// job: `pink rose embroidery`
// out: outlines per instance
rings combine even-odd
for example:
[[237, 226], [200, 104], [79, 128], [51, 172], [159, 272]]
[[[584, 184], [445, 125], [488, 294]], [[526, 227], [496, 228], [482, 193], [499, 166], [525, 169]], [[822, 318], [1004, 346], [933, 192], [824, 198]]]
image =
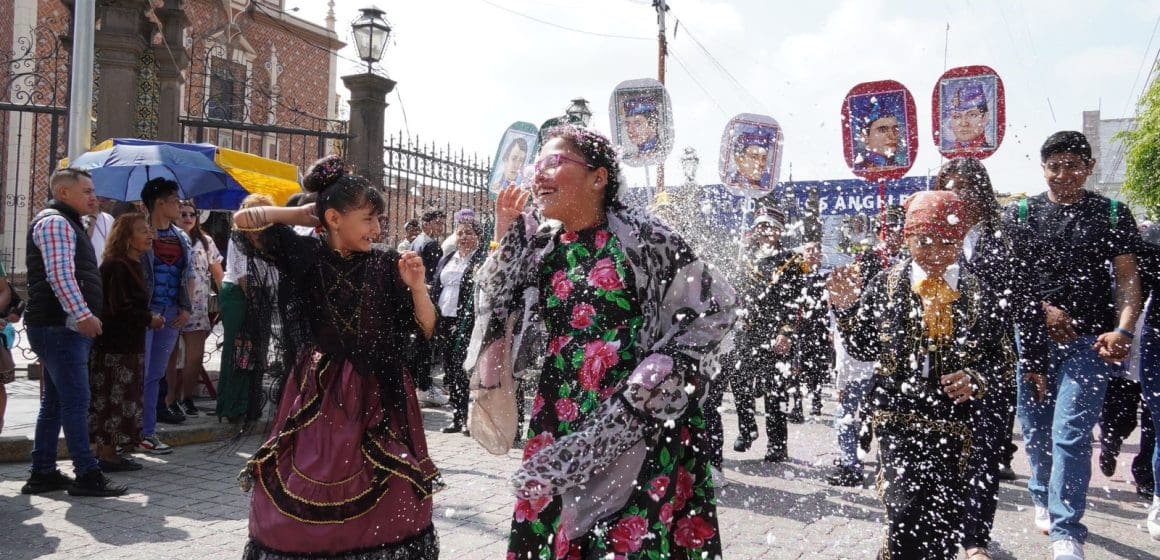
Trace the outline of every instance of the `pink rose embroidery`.
[[578, 240], [579, 236], [576, 232], [566, 232], [561, 236], [561, 240], [563, 244], [572, 244]]
[[674, 514], [674, 509], [672, 503], [666, 503], [662, 505], [659, 515], [660, 520], [666, 529], [670, 529]]
[[598, 261], [593, 269], [589, 272], [588, 279], [589, 283], [598, 289], [609, 291], [618, 291], [624, 289], [624, 285], [617, 270], [615, 263], [611, 258], [605, 258]]
[[573, 338], [570, 336], [560, 336], [555, 338], [550, 342], [549, 349], [549, 355], [554, 356], [558, 356], [566, 345], [570, 343]]
[[678, 466], [677, 480], [674, 503], [676, 511], [683, 510], [689, 497], [693, 497], [695, 480], [693, 476], [682, 466]]
[[534, 400], [532, 409], [531, 413], [531, 417], [533, 418], [537, 417], [545, 405], [545, 401], [542, 395], [537, 394]]
[[620, 341], [608, 342], [599, 340], [585, 344], [584, 362], [579, 373], [581, 387], [585, 390], [594, 391], [599, 389], [603, 378], [607, 371], [619, 363], [620, 359], [618, 353]]
[[603, 249], [611, 238], [611, 234], [607, 231], [601, 230], [596, 233], [595, 241], [597, 249]]
[[583, 330], [593, 325], [593, 319], [596, 314], [594, 306], [587, 304], [578, 304], [573, 308], [572, 319], [570, 325], [573, 329]]
[[548, 432], [544, 432], [532, 438], [526, 443], [523, 459], [525, 461], [544, 448], [554, 443], [555, 441], [554, 436]]
[[537, 520], [540, 514], [547, 506], [551, 501], [551, 497], [544, 497], [531, 500], [525, 500], [521, 499], [517, 500], [514, 516], [517, 522], [533, 522]]
[[698, 549], [703, 547], [707, 541], [715, 536], [716, 532], [715, 528], [711, 524], [700, 517], [694, 517], [678, 520], [675, 534], [675, 543], [682, 547], [692, 549]]
[[652, 480], [648, 493], [651, 499], [658, 502], [662, 500], [667, 493], [670, 483], [670, 477], [662, 475], [657, 477]]
[[576, 420], [579, 414], [579, 407], [574, 400], [565, 398], [558, 400], [555, 404], [556, 413], [559, 420], [565, 422], [572, 422]]
[[616, 526], [609, 533], [613, 546], [614, 551], [619, 554], [624, 554], [638, 551], [641, 547], [644, 538], [648, 532], [648, 523], [642, 516], [630, 516], [619, 521]]
[[562, 301], [567, 300], [573, 290], [574, 286], [565, 271], [557, 271], [551, 278], [551, 283], [554, 295]]
[[554, 548], [555, 556], [557, 560], [566, 558], [570, 548], [570, 542], [563, 529], [562, 523], [560, 528], [555, 535], [554, 540]]

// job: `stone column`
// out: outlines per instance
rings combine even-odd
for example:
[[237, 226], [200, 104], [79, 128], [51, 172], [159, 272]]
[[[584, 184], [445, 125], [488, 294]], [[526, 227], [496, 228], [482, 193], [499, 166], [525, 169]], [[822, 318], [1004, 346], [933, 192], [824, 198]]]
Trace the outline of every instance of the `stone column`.
[[134, 137], [136, 130], [136, 102], [138, 95], [138, 62], [146, 46], [143, 34], [145, 20], [142, 16], [141, 3], [117, 0], [98, 1], [97, 9], [98, 29], [95, 35], [96, 63], [100, 69], [99, 88], [95, 108], [97, 119], [94, 136], [100, 141], [116, 137]]
[[383, 188], [385, 167], [384, 158], [384, 144], [386, 97], [395, 87], [396, 82], [388, 78], [369, 73], [341, 77], [343, 82], [350, 92], [349, 104], [351, 109], [349, 124], [349, 131], [353, 136], [347, 143], [347, 160], [359, 174], [363, 175], [379, 188]]
[[182, 71], [189, 67], [189, 58], [183, 43], [184, 31], [189, 24], [189, 20], [185, 12], [185, 0], [165, 0], [164, 5], [154, 10], [163, 26], [163, 44], [153, 46], [154, 55], [158, 65], [159, 95], [157, 141], [183, 142], [182, 129], [178, 120], [181, 114], [182, 88], [183, 80]]

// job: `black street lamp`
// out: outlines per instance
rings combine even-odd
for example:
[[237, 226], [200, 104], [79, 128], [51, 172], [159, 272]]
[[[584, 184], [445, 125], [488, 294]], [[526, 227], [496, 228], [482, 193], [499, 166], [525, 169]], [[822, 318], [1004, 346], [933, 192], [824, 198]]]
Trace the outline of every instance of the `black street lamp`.
[[372, 73], [372, 65], [381, 60], [390, 34], [392, 30], [384, 18], [385, 12], [375, 7], [360, 9], [361, 15], [351, 25], [352, 30], [359, 58], [367, 63], [367, 73]]
[[565, 109], [566, 120], [570, 123], [575, 124], [579, 124], [587, 128], [591, 122], [592, 113], [588, 106], [588, 101], [583, 98], [577, 98], [572, 100], [570, 106]]

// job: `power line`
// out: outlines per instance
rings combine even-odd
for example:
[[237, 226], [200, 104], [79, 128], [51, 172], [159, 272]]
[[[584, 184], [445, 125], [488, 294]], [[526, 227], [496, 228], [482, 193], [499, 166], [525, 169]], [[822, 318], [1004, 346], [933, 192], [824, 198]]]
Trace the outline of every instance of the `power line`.
[[724, 116], [728, 118], [728, 114], [716, 99], [707, 89], [692, 73], [687, 67], [671, 46], [669, 49], [669, 53], [678, 64], [678, 65], [685, 73], [701, 90], [713, 103], [722, 114]]
[[[770, 112], [761, 100], [750, 92], [704, 45], [700, 42], [692, 32], [690, 28], [686, 22], [684, 28], [685, 33], [702, 52], [709, 58], [711, 62], [743, 92], [766, 112]], [[680, 19], [674, 16], [679, 25], [683, 23]]]
[[480, 0], [484, 3], [501, 10], [509, 13], [541, 24], [568, 31], [587, 35], [611, 38], [633, 40], [644, 40], [651, 41], [655, 38], [602, 33], [584, 30], [561, 25], [556, 23], [516, 11], [488, 0]]

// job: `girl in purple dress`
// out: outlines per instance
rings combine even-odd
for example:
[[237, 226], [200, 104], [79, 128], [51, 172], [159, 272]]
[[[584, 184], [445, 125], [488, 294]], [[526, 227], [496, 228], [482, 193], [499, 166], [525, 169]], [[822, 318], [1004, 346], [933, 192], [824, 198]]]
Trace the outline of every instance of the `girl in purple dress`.
[[[333, 155], [315, 164], [302, 186], [318, 195], [318, 203], [296, 208], [259, 207], [238, 211], [234, 220], [240, 231], [260, 231], [263, 246], [281, 273], [288, 305], [310, 312], [289, 315], [303, 317], [310, 337], [298, 353], [296, 364], [285, 381], [270, 438], [254, 455], [240, 476], [244, 487], [254, 486], [245, 559], [345, 558], [401, 560], [436, 559], [439, 546], [432, 522], [432, 494], [440, 487], [438, 471], [429, 458], [408, 357], [422, 355], [436, 325], [436, 312], [427, 291], [423, 264], [417, 254], [372, 250], [384, 204], [381, 196], [366, 179], [346, 174], [344, 162]], [[290, 226], [321, 224], [326, 232], [319, 238], [296, 235]]]

